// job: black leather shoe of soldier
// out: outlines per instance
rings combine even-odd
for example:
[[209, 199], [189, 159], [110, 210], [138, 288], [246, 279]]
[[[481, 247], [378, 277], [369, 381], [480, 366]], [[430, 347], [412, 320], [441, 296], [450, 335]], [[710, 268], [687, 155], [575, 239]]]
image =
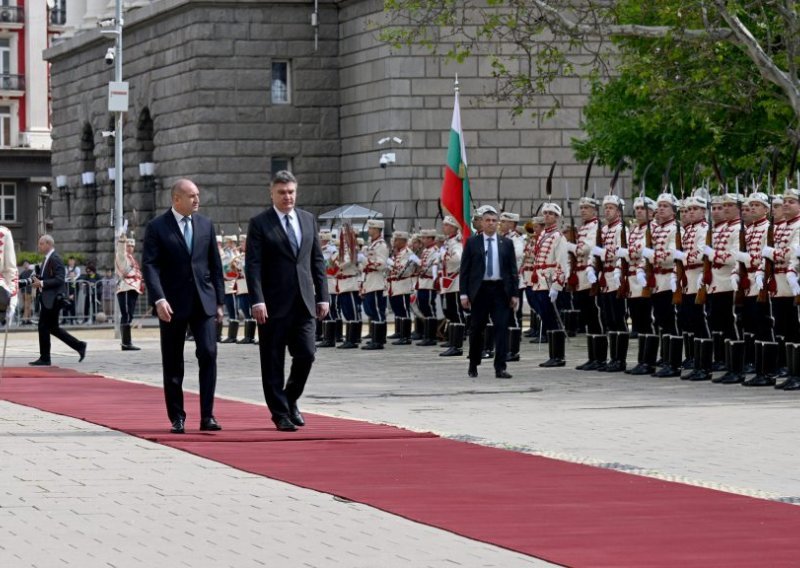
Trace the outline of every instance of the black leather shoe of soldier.
[[477, 366], [471, 365], [468, 368], [468, 375], [470, 378], [474, 378], [478, 377], [478, 373]]

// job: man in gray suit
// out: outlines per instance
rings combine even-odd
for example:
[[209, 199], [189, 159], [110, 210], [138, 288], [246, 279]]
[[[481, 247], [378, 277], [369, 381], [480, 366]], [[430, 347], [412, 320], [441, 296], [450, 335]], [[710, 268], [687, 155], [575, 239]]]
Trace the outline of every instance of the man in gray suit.
[[[327, 315], [330, 302], [326, 284], [325, 265], [318, 237], [319, 232], [315, 218], [311, 213], [295, 208], [298, 181], [289, 171], [278, 171], [273, 178], [270, 190], [272, 206], [250, 220], [247, 239], [245, 272], [252, 308], [252, 314], [258, 325], [262, 381], [266, 401], [277, 429], [283, 431], [294, 431], [305, 424], [296, 402], [301, 396], [315, 357], [315, 318], [322, 319]], [[284, 385], [285, 354], [287, 346], [292, 357], [290, 375]]]

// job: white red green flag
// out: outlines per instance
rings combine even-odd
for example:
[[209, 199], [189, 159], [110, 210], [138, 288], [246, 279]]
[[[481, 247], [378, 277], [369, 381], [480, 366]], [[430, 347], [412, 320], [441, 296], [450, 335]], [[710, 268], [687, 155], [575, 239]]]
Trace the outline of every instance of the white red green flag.
[[469, 236], [471, 232], [471, 206], [470, 189], [467, 170], [467, 163], [464, 139], [461, 122], [458, 92], [456, 92], [449, 141], [449, 145], [441, 194], [442, 207], [460, 223], [463, 236]]

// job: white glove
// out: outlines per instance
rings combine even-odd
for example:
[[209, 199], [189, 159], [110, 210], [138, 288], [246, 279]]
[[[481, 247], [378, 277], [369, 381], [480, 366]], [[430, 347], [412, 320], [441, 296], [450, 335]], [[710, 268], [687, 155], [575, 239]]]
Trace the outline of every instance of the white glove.
[[629, 259], [629, 248], [619, 247], [615, 252], [615, 257], [619, 259]]
[[673, 293], [677, 291], [678, 285], [677, 281], [677, 277], [674, 273], [670, 275], [670, 288]]
[[358, 253], [357, 260], [359, 263], [363, 263], [366, 262], [366, 256], [362, 253]]
[[621, 286], [621, 272], [619, 269], [615, 269], [612, 274], [612, 285], [617, 288]]
[[741, 251], [735, 251], [734, 254], [735, 261], [745, 264], [749, 264], [751, 260], [749, 253]]
[[567, 249], [568, 253], [575, 253], [577, 249], [577, 245], [574, 243], [566, 242], [564, 246]]
[[591, 284], [593, 285], [593, 284], [597, 283], [597, 277], [595, 272], [593, 268], [589, 266], [586, 270], [587, 281]]
[[800, 284], [798, 284], [798, 276], [793, 273], [787, 273], [786, 277], [789, 284], [793, 296], [797, 296], [800, 295]]
[[643, 257], [648, 260], [653, 260], [654, 256], [655, 256], [655, 252], [652, 248], [644, 247], [643, 246], [642, 253], [642, 257]]
[[389, 268], [393, 267], [395, 263], [394, 258], [391, 257], [387, 259], [386, 263]]
[[713, 259], [715, 252], [713, 248], [707, 245], [705, 245], [702, 250], [703, 250], [703, 255], [709, 259], [709, 260]]
[[558, 296], [559, 292], [559, 291], [552, 287], [549, 291], [548, 295], [551, 302], [555, 302]]
[[409, 257], [409, 261], [415, 264], [420, 265], [421, 265], [421, 261], [419, 257], [416, 254], [412, 253]]
[[591, 250], [591, 254], [594, 256], [602, 258], [605, 256], [605, 248], [597, 246], [594, 246]]
[[673, 259], [679, 261], [684, 261], [686, 257], [686, 253], [683, 251], [676, 249], [672, 251]]
[[432, 267], [432, 278], [435, 280], [437, 278], [439, 269], [438, 265], [434, 264]]
[[697, 285], [698, 289], [704, 286], [704, 276], [702, 273], [698, 276], [697, 281]]
[[754, 282], [754, 286], [756, 291], [761, 291], [764, 287], [764, 277], [762, 273], [758, 273], [755, 275]]
[[767, 259], [774, 260], [774, 254], [775, 250], [773, 247], [765, 246], [762, 250], [762, 256]]
[[738, 290], [740, 281], [738, 274], [734, 273], [733, 275], [732, 273], [730, 280], [732, 287], [734, 290]]

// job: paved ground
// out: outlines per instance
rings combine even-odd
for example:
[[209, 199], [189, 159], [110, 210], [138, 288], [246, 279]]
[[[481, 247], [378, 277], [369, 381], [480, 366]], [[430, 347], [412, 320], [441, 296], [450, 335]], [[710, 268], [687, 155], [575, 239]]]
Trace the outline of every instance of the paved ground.
[[[0, 566], [149, 566], [153, 565], [270, 566], [282, 559], [285, 566], [542, 566], [546, 563], [406, 521], [373, 509], [256, 476], [85, 423], [0, 402]], [[569, 346], [570, 367], [544, 371], [536, 365], [546, 358], [546, 349], [524, 344], [522, 362], [510, 364], [513, 380], [496, 380], [489, 364], [482, 367], [479, 379], [466, 377], [466, 359], [437, 357], [437, 348], [391, 347], [382, 352], [320, 350], [302, 407], [307, 411], [394, 424], [452, 437], [762, 497], [800, 503], [800, 471], [795, 460], [800, 401], [797, 394], [761, 389], [574, 371], [570, 368], [582, 360], [586, 347], [580, 338]], [[90, 343], [87, 359], [78, 365], [76, 355], [61, 344], [54, 345], [53, 364], [154, 384], [161, 383], [157, 331], [150, 329], [134, 332], [141, 352], [121, 352], [110, 330], [78, 331]], [[262, 403], [257, 346], [220, 345], [218, 395]], [[39, 354], [34, 333], [15, 333], [9, 338], [8, 366], [24, 365]], [[197, 386], [191, 344], [187, 344], [187, 389]], [[287, 512], [288, 521], [276, 521], [275, 511]], [[271, 426], [265, 409], [265, 428]]]

